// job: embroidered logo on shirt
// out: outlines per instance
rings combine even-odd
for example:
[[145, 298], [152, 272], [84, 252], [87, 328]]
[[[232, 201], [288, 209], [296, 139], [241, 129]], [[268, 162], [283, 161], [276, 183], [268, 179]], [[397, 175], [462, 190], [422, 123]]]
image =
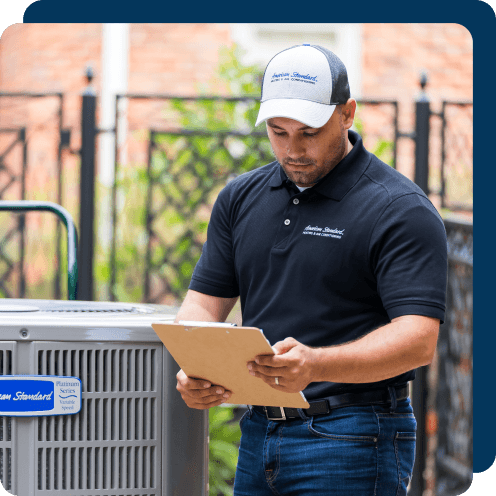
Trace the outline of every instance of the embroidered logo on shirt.
[[330, 237], [334, 238], [341, 239], [343, 235], [345, 229], [340, 230], [336, 228], [332, 229], [328, 227], [323, 228], [316, 226], [314, 227], [310, 225], [304, 229], [302, 234], [309, 235], [325, 237]]

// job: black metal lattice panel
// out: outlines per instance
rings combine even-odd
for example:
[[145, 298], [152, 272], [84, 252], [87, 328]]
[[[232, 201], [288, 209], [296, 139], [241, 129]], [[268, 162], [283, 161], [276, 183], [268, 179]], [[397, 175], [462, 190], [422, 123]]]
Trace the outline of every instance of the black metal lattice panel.
[[[63, 144], [61, 140], [63, 123], [63, 94], [56, 92], [37, 93], [0, 91], [0, 101], [3, 111], [2, 122], [8, 129], [0, 129], [0, 200], [23, 200], [27, 197], [34, 197], [41, 187], [39, 171], [51, 169], [49, 176], [55, 178], [55, 182], [46, 185], [45, 192], [50, 200], [60, 205], [64, 205], [62, 181], [62, 154]], [[24, 229], [25, 214], [17, 214], [18, 218], [12, 217], [16, 224], [20, 239], [5, 246], [5, 250], [14, 264], [14, 269], [5, 274], [6, 262], [0, 259], [0, 296], [27, 298], [31, 292], [60, 299], [62, 271], [61, 257], [62, 233], [60, 224], [52, 232], [41, 227]], [[48, 258], [54, 261], [52, 266], [43, 268], [43, 282], [38, 277], [36, 290], [32, 284], [26, 284], [25, 279], [31, 280], [24, 272], [29, 270], [30, 259], [24, 263], [24, 253], [28, 254], [34, 245], [37, 249], [41, 244], [48, 248], [49, 252]], [[2, 251], [2, 225], [9, 216], [3, 213], [0, 225], [0, 255]], [[35, 184], [36, 191], [26, 191], [27, 184]], [[15, 143], [11, 139], [14, 133], [17, 137]], [[38, 152], [29, 154], [28, 149]]]
[[454, 210], [473, 210], [473, 102], [452, 102], [444, 101], [442, 109], [442, 153], [441, 176], [441, 196], [442, 206]]
[[163, 133], [152, 131], [148, 173], [149, 177], [146, 217], [147, 239], [145, 286], [144, 299], [148, 302], [162, 302], [165, 295], [174, 295], [178, 300], [183, 297], [195, 265], [200, 255], [205, 238], [209, 215], [217, 194], [227, 182], [239, 174], [275, 160], [266, 133], [253, 133], [249, 135], [234, 132], [204, 133], [197, 132]]
[[[15, 296], [25, 297], [24, 255], [25, 249], [25, 234], [24, 230], [25, 220], [24, 214], [11, 215], [3, 213], [0, 231], [0, 296], [11, 298]], [[0, 136], [8, 135], [8, 139], [4, 138], [5, 143], [0, 149], [0, 200], [11, 199], [25, 199], [27, 155], [26, 128], [18, 129], [0, 129]]]
[[448, 249], [449, 257], [446, 319], [440, 330], [438, 345], [439, 363], [439, 382], [437, 394], [437, 408], [439, 420], [438, 445], [436, 460], [436, 476], [437, 494], [443, 495], [460, 494], [468, 488], [472, 480], [473, 452], [473, 331], [473, 224], [445, 221], [448, 239]]

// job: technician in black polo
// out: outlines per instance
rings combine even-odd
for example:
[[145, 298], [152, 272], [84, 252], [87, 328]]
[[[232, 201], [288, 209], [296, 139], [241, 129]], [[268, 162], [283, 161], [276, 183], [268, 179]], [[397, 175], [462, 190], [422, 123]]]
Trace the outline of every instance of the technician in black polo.
[[[444, 320], [447, 267], [446, 235], [441, 217], [420, 188], [366, 150], [359, 135], [351, 130], [357, 103], [351, 98], [345, 66], [333, 53], [319, 46], [302, 45], [280, 52], [269, 63], [264, 74], [261, 105], [257, 123], [265, 121], [276, 161], [235, 178], [221, 191], [213, 209], [206, 241], [177, 320], [224, 321], [240, 296], [244, 325], [260, 327], [277, 352], [273, 357], [261, 356], [247, 365], [251, 373], [279, 391], [303, 391], [311, 409], [284, 409], [252, 404], [242, 421], [242, 437], [235, 484], [235, 496], [328, 494], [337, 495], [404, 495], [413, 469], [416, 427], [406, 385], [415, 378], [415, 368], [430, 363], [434, 354], [440, 322]], [[189, 378], [180, 370], [177, 387], [188, 406], [201, 409], [219, 405], [231, 394], [224, 387]]]

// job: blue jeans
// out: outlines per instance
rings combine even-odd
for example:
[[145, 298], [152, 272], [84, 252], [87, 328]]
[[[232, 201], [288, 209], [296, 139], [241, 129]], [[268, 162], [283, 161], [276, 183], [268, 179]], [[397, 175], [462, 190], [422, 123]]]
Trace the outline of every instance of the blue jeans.
[[391, 413], [389, 405], [365, 405], [336, 408], [326, 415], [308, 417], [300, 410], [302, 418], [286, 421], [270, 421], [263, 415], [249, 408], [240, 421], [242, 435], [234, 487], [234, 496], [405, 496], [414, 465], [416, 422], [409, 398], [398, 402], [395, 410]]

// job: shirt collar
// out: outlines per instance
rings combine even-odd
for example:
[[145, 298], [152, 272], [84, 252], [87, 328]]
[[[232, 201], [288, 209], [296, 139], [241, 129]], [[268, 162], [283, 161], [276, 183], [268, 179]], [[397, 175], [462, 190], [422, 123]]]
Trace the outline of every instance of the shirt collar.
[[[350, 141], [353, 145], [353, 149], [333, 169], [316, 184], [311, 188], [305, 191], [315, 191], [333, 200], [340, 201], [346, 194], [357, 182], [367, 168], [371, 158], [369, 153], [364, 148], [362, 139], [356, 132], [349, 130], [348, 135]], [[269, 183], [271, 187], [279, 187], [286, 181], [290, 182], [280, 164], [278, 163], [279, 167], [275, 168]]]
[[284, 182], [288, 181], [288, 179], [284, 171], [280, 165], [278, 161], [274, 162], [276, 163], [278, 167], [274, 167], [273, 172], [272, 170], [272, 175], [269, 181], [269, 186], [274, 187], [280, 187]]

